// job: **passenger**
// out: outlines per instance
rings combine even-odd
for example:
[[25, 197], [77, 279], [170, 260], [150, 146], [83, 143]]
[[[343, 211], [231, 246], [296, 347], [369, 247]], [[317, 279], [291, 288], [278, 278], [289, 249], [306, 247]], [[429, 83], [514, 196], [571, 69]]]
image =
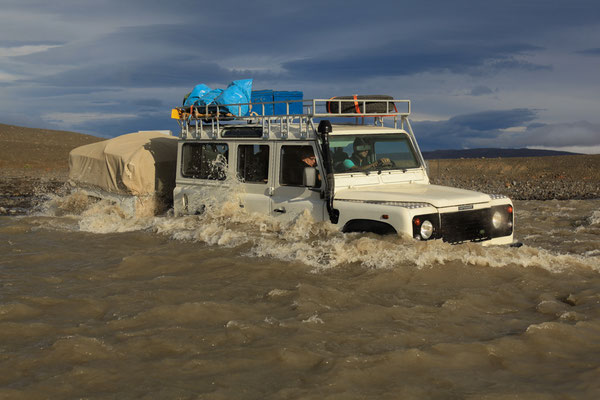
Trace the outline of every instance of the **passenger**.
[[312, 148], [313, 147], [307, 146], [303, 146], [303, 147], [300, 153], [301, 155], [301, 159], [304, 164], [309, 167], [315, 167], [317, 166], [316, 157]]
[[343, 162], [343, 165], [346, 170], [361, 171], [367, 170], [375, 166], [394, 165], [389, 158], [382, 158], [370, 163], [369, 159], [373, 157], [371, 153], [372, 149], [372, 145], [363, 138], [358, 137], [354, 140], [353, 147], [353, 154]]
[[288, 156], [284, 162], [283, 175], [282, 183], [287, 185], [302, 186], [303, 178], [304, 168], [309, 167], [317, 167], [316, 157], [311, 146], [302, 146], [292, 152], [291, 151], [285, 156]]
[[[305, 164], [302, 169], [302, 175], [303, 173], [303, 169], [307, 167], [317, 168], [317, 160], [312, 147], [308, 146], [303, 146], [301, 152], [302, 162]], [[316, 182], [316, 187], [320, 187], [321, 183], [321, 178], [319, 173], [317, 171]]]

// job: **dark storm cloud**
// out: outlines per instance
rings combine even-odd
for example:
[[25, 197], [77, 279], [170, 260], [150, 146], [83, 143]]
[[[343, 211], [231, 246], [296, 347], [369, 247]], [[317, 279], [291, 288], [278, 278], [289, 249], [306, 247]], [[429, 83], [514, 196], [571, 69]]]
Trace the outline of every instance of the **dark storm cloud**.
[[[315, 0], [289, 1], [256, 0], [251, 2], [239, 0], [230, 0], [226, 2], [203, 2], [195, 0], [173, 0], [168, 2], [139, 0], [108, 0], [89, 2], [83, 2], [79, 0], [63, 0], [52, 2], [45, 0], [3, 0], [3, 7], [11, 9], [29, 10], [61, 15], [70, 18], [114, 17], [120, 13], [133, 18], [137, 15], [141, 20], [150, 15], [177, 16], [181, 21], [200, 20], [204, 14], [211, 19], [245, 21], [261, 21], [265, 18], [274, 17], [284, 18], [293, 13], [295, 25], [315, 26], [331, 25], [337, 18], [347, 23], [359, 24], [363, 19], [374, 19], [378, 22], [394, 19], [406, 22], [407, 18], [416, 17], [422, 18], [429, 15], [438, 14], [450, 22], [459, 30], [462, 25], [456, 22], [470, 21], [476, 23], [484, 17], [487, 24], [505, 27], [505, 33], [510, 32], [509, 28], [522, 24], [525, 19], [530, 20], [529, 26], [523, 26], [522, 31], [545, 26], [549, 29], [555, 29], [558, 23], [565, 25], [571, 24], [576, 25], [597, 22], [597, 2], [593, 0], [577, 0], [570, 2], [552, 2], [509, 0], [501, 2], [473, 2], [472, 0], [404, 2], [389, 0], [365, 2], [360, 0], [333, 0], [325, 2]], [[343, 19], [349, 16], [354, 16], [351, 20]]]
[[356, 49], [350, 54], [331, 54], [283, 63], [283, 66], [291, 76], [295, 77], [326, 80], [338, 80], [361, 79], [377, 76], [395, 76], [410, 75], [426, 72], [441, 72], [445, 71], [461, 74], [479, 74], [483, 72], [482, 68], [490, 64], [494, 70], [507, 69], [520, 69], [533, 70], [548, 69], [548, 66], [534, 64], [514, 60], [515, 57], [526, 52], [541, 50], [540, 47], [519, 43], [500, 45], [482, 45], [466, 43], [431, 44], [423, 43], [417, 47], [409, 43], [401, 43], [397, 42], [373, 49]]
[[[202, 49], [195, 49], [192, 41], [188, 41], [184, 39], [190, 30], [191, 26], [187, 27], [172, 25], [159, 24], [134, 27], [122, 27], [113, 32], [81, 41], [74, 41], [59, 47], [36, 53], [14, 57], [15, 60], [34, 64], [57, 65], [84, 65], [94, 62], [110, 60], [131, 60], [148, 58], [152, 56], [156, 57], [155, 63], [164, 63], [166, 68], [171, 61], [167, 56], [176, 55], [185, 59], [193, 58], [202, 53]], [[182, 49], [189, 50], [188, 55]]]
[[142, 107], [156, 108], [165, 107], [165, 105], [163, 101], [159, 99], [138, 99], [140, 100], [135, 100], [131, 102], [131, 104], [135, 105], [144, 106]]
[[[103, 92], [109, 92], [110, 88], [100, 88], [96, 86], [90, 87], [69, 87], [63, 86], [59, 87], [53, 86], [41, 86], [37, 84], [33, 84], [32, 86], [18, 86], [19, 93], [25, 97], [29, 97], [47, 100], [54, 98], [72, 95], [82, 95]], [[12, 83], [5, 86], [15, 87], [15, 83]]]
[[[202, 76], [201, 81], [224, 81], [242, 75], [226, 70], [221, 61], [223, 57], [254, 57], [278, 55], [284, 59], [281, 65], [288, 74], [270, 78], [298, 81], [306, 79], [326, 81], [361, 80], [382, 76], [405, 76], [425, 72], [444, 72], [477, 75], [504, 70], [539, 70], [551, 67], [514, 59], [518, 56], [543, 50], [540, 46], [510, 40], [508, 32], [514, 36], [514, 29], [505, 29], [502, 40], [487, 41], [481, 30], [474, 36], [477, 18], [469, 19], [470, 14], [486, 14], [488, 10], [455, 2], [452, 6], [442, 3], [435, 5], [448, 11], [465, 8], [451, 20], [429, 14], [427, 5], [400, 6], [392, 1], [376, 2], [360, 9], [361, 18], [357, 19], [351, 2], [318, 4], [319, 16], [335, 15], [336, 18], [300, 18], [311, 4], [278, 3], [276, 7], [268, 1], [250, 3], [231, 1], [226, 4], [216, 3], [208, 7], [201, 7], [195, 1], [176, 1], [169, 5], [144, 2], [106, 2], [83, 7], [74, 0], [60, 6], [39, 1], [31, 1], [33, 8], [51, 13], [62, 12], [64, 17], [94, 18], [118, 10], [121, 16], [137, 9], [138, 17], [131, 21], [137, 26], [124, 26], [97, 37], [76, 41], [45, 51], [13, 58], [29, 64], [71, 66], [67, 72], [40, 78], [35, 82], [53, 85], [80, 86], [122, 84], [127, 87], [167, 86], [188, 83], [182, 75]], [[399, 20], [394, 9], [415, 12], [422, 20], [410, 39], [400, 40], [392, 33]], [[179, 23], [139, 24], [149, 15], [179, 16]], [[375, 34], [380, 24], [389, 24], [390, 34], [376, 37], [367, 44], [359, 39]], [[315, 52], [314, 43], [328, 43], [328, 52]], [[199, 61], [197, 70], [190, 67], [193, 59]], [[487, 35], [493, 35], [494, 28], [490, 27]], [[272, 70], [278, 70], [279, 65], [272, 65]], [[498, 16], [505, 8], [500, 7]]]
[[459, 128], [465, 128], [471, 132], [490, 131], [509, 128], [522, 125], [533, 120], [537, 117], [537, 111], [524, 108], [518, 108], [520, 109], [486, 111], [465, 115], [461, 115], [453, 117], [448, 120], [448, 125], [453, 125]]
[[[85, 3], [79, 0], [3, 0], [0, 22], [0, 84], [4, 98], [0, 97], [0, 109], [6, 118], [24, 118], [24, 109], [43, 110], [65, 129], [112, 135], [142, 129], [160, 129], [174, 125], [168, 118], [168, 108], [199, 82], [222, 88], [231, 80], [252, 77], [257, 88], [295, 88], [315, 97], [382, 89], [396, 95], [403, 93], [421, 103], [420, 109], [433, 116], [463, 114], [443, 121], [414, 123], [426, 147], [463, 147], [487, 138], [504, 140], [507, 128], [557, 122], [557, 110], [570, 117], [576, 111], [552, 100], [561, 96], [581, 97], [593, 76], [561, 76], [563, 57], [577, 57], [575, 61], [593, 63], [600, 52], [594, 34], [598, 29], [598, 1], [549, 2], [508, 0], [503, 2], [475, 2], [468, 0], [418, 2], [338, 0], [326, 1], [255, 1], [199, 2], [195, 0], [150, 1], [144, 0], [104, 0]], [[548, 108], [555, 121], [536, 121], [536, 108]], [[539, 125], [524, 132], [542, 142], [547, 131]], [[511, 110], [466, 114], [464, 110], [485, 110], [497, 107]], [[580, 123], [580, 138], [594, 128]], [[571, 118], [595, 120], [582, 112]], [[584, 102], [592, 110], [596, 100], [586, 98]], [[578, 48], [561, 48], [567, 43], [577, 43]], [[558, 89], [552, 89], [554, 82], [566, 82]]]
[[583, 146], [596, 146], [600, 145], [600, 124], [595, 124], [585, 121], [578, 121], [572, 123], [550, 124], [539, 126], [529, 126], [527, 130], [515, 138], [516, 145], [530, 145], [533, 143], [538, 143], [550, 147]]
[[500, 59], [498, 60], [494, 60], [486, 67], [487, 71], [492, 72], [497, 72], [503, 70], [520, 70], [533, 72], [538, 71], [550, 71], [553, 67], [550, 65], [546, 65], [536, 64], [520, 60], [510, 59]]
[[75, 127], [78, 132], [85, 126], [86, 131], [94, 135], [105, 137], [112, 137], [124, 134], [145, 130], [170, 130], [173, 132], [178, 133], [179, 126], [175, 120], [170, 119], [166, 113], [140, 113], [136, 118], [106, 120], [90, 121]]
[[[414, 123], [416, 134], [420, 139], [421, 147], [425, 150], [448, 148], [463, 148], [471, 146], [472, 140], [480, 138], [489, 139], [496, 139], [503, 134], [502, 130], [515, 127], [523, 126], [537, 118], [537, 110], [521, 108], [509, 110], [496, 110], [456, 116], [444, 121], [423, 121]], [[510, 147], [511, 143], [507, 141], [504, 147]]]
[[[326, 59], [316, 58], [284, 63], [285, 74], [266, 71], [238, 71], [225, 68], [215, 61], [208, 61], [215, 57], [205, 57], [203, 51], [194, 54], [178, 53], [166, 58], [149, 57], [106, 64], [102, 61], [82, 65], [54, 75], [41, 77], [35, 80], [46, 85], [67, 86], [88, 86], [157, 87], [186, 85], [193, 84], [200, 76], [203, 82], [225, 82], [250, 76], [256, 79], [264, 78], [273, 79], [302, 79], [336, 81], [350, 80], [354, 82], [380, 76], [400, 76], [428, 72], [439, 72], [448, 71], [453, 73], [478, 75], [487, 71], [503, 69], [515, 69], [540, 70], [548, 67], [501, 59], [516, 56], [522, 49], [531, 47], [523, 45], [514, 45], [511, 50], [505, 49], [470, 51], [462, 46], [460, 50], [433, 49], [426, 51], [407, 53], [390, 53], [389, 49], [382, 49], [380, 54], [370, 51], [371, 57], [364, 57], [359, 55], [341, 56], [336, 59]], [[64, 56], [65, 49], [57, 49], [56, 53], [52, 49], [46, 52], [23, 57], [33, 59], [54, 59], [62, 63], [67, 63], [68, 57]], [[496, 62], [491, 68], [483, 70], [488, 62]]]
[[600, 56], [600, 48], [592, 48], [590, 49], [582, 50], [578, 52], [580, 54], [594, 56]]
[[197, 82], [198, 77], [202, 77], [203, 82], [227, 82], [248, 76], [248, 72], [225, 69], [213, 62], [208, 62], [188, 57], [175, 57], [169, 60], [143, 59], [119, 63], [95, 64], [77, 68], [53, 75], [39, 78], [37, 82], [58, 87], [74, 87], [83, 86], [131, 88], [184, 86], [192, 88]]
[[23, 41], [19, 40], [9, 40], [3, 39], [5, 40], [0, 40], [0, 47], [9, 47], [32, 46], [50, 46], [61, 45], [65, 44], [65, 42], [49, 40], [36, 40], [38, 41], [27, 40]]
[[15, 57], [16, 60], [31, 63], [53, 65], [80, 65], [104, 59], [121, 59], [128, 60], [156, 56], [156, 63], [164, 63], [166, 68], [171, 61], [166, 56], [177, 56], [185, 59], [194, 58], [203, 55], [207, 58], [215, 56], [210, 51], [220, 47], [212, 41], [202, 42], [196, 42], [189, 34], [197, 28], [192, 24], [186, 26], [163, 24], [118, 28], [116, 31], [83, 41], [74, 41], [58, 48], [54, 48], [47, 51]]
[[[351, 7], [352, 2], [336, 2], [320, 4], [316, 10], [322, 18], [304, 18], [309, 5], [303, 8], [293, 3], [248, 2], [230, 1], [225, 4], [216, 3], [208, 7], [200, 7], [197, 2], [177, 2], [167, 5], [129, 2], [104, 2], [102, 8], [97, 5], [63, 7], [63, 12], [71, 17], [96, 18], [112, 10], [124, 14], [137, 8], [139, 15], [131, 21], [132, 26], [123, 26], [110, 33], [82, 42], [78, 41], [44, 52], [23, 56], [19, 59], [26, 62], [48, 64], [80, 64], [107, 57], [130, 58], [135, 54], [143, 58], [152, 54], [160, 57], [184, 50], [192, 55], [202, 54], [206, 57], [275, 55], [279, 53], [289, 60], [283, 65], [292, 73], [306, 73], [312, 66], [320, 68], [320, 73], [337, 69], [346, 62], [355, 62], [362, 76], [382, 74], [382, 63], [398, 69], [401, 76], [425, 70], [449, 70], [462, 73], [464, 68], [482, 65], [485, 60], [499, 63], [494, 68], [544, 68], [537, 65], [511, 60], [511, 56], [525, 52], [540, 51], [539, 47], [523, 43], [518, 24], [510, 27], [502, 24], [503, 34], [499, 46], [493, 23], [485, 30], [473, 22], [489, 11], [476, 7], [467, 7], [451, 19], [432, 16], [426, 5], [401, 6], [394, 2], [375, 2], [367, 7], [360, 7], [361, 18], [356, 18], [357, 10]], [[413, 12], [422, 19], [413, 32], [396, 34], [396, 27], [402, 25], [402, 14], [393, 10]], [[146, 14], [163, 12], [166, 20], [179, 15], [177, 23], [140, 24]], [[318, 52], [316, 44], [329, 44], [330, 49], [348, 48], [344, 53], [337, 51]], [[59, 7], [36, 2], [35, 8], [55, 12]], [[451, 6], [441, 3], [435, 7], [451, 11], [461, 7], [459, 2]], [[389, 34], [375, 36], [379, 26], [389, 26]], [[496, 36], [488, 44], [487, 36]], [[407, 37], [407, 40], [398, 41], [398, 37]], [[365, 58], [374, 60], [365, 65]], [[498, 16], [507, 11], [500, 8]]]
[[486, 86], [480, 85], [475, 87], [470, 91], [470, 95], [473, 96], [479, 96], [486, 95], [494, 93], [494, 91], [490, 88]]

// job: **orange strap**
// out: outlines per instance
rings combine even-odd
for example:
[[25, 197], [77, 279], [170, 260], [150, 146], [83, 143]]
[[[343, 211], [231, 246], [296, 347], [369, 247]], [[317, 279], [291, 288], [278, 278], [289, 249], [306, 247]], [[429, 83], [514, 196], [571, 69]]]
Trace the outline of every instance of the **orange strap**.
[[362, 113], [360, 112], [360, 108], [357, 100], [357, 95], [353, 95], [354, 99], [355, 110], [357, 114], [358, 114]]
[[[360, 106], [358, 102], [357, 95], [353, 95], [354, 101], [355, 111], [357, 114], [361, 114], [360, 107]], [[327, 112], [330, 113], [331, 113], [331, 104], [332, 102], [331, 101], [327, 103]], [[392, 103], [393, 108], [396, 113], [398, 112], [395, 103]], [[332, 100], [336, 99], [336, 97], [332, 97], [328, 100]], [[341, 110], [338, 111], [341, 113]]]

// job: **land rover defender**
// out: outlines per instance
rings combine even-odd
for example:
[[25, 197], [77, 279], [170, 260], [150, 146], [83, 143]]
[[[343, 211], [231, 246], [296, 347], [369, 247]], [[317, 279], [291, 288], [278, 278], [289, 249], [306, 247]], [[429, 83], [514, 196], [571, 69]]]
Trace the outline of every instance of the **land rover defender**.
[[[485, 244], [512, 244], [514, 214], [512, 201], [503, 195], [485, 194], [473, 191], [430, 184], [426, 166], [408, 118], [411, 110], [411, 101], [382, 97], [366, 97], [349, 100], [340, 98], [251, 103], [252, 115], [238, 116], [223, 112], [218, 106], [174, 109], [173, 115], [181, 126], [178, 148], [174, 210], [177, 215], [203, 213], [208, 198], [218, 191], [229, 190], [234, 184], [238, 190], [239, 206], [249, 213], [260, 213], [284, 220], [291, 220], [308, 211], [316, 221], [329, 221], [344, 232], [369, 232], [406, 235], [418, 240], [440, 240], [451, 243], [478, 242]], [[267, 108], [285, 110], [277, 115], [264, 113]]]

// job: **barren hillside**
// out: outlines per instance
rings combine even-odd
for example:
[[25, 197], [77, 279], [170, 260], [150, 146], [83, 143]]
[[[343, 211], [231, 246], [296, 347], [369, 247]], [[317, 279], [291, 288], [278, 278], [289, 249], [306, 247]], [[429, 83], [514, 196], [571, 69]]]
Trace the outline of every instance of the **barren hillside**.
[[68, 155], [71, 150], [79, 146], [99, 141], [104, 139], [93, 136], [72, 132], [29, 128], [10, 125], [0, 124], [0, 171], [2, 176], [18, 176], [42, 174], [58, 175], [68, 173]]
[[103, 140], [102, 138], [71, 132], [29, 128], [10, 125], [0, 124], [0, 214], [20, 214], [25, 212], [43, 198], [45, 193], [62, 193], [65, 189], [65, 182], [68, 176], [68, 154], [74, 148], [87, 144]]

